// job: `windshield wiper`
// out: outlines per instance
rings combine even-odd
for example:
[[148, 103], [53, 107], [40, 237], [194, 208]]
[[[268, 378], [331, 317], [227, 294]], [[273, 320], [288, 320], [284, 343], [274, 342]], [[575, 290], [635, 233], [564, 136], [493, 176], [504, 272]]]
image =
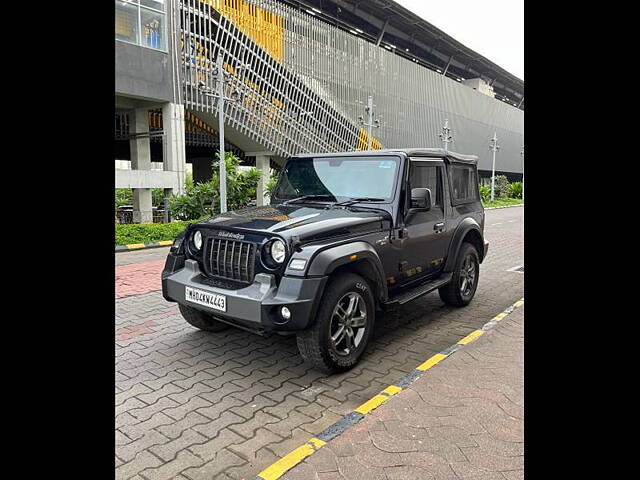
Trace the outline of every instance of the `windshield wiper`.
[[283, 206], [284, 205], [301, 201], [313, 199], [330, 198], [334, 200], [336, 198], [331, 195], [323, 194], [319, 194], [321, 195], [305, 195], [295, 198], [282, 202]]
[[348, 206], [361, 202], [382, 202], [386, 200], [384, 198], [370, 197], [352, 197], [347, 200], [333, 204], [333, 206]]

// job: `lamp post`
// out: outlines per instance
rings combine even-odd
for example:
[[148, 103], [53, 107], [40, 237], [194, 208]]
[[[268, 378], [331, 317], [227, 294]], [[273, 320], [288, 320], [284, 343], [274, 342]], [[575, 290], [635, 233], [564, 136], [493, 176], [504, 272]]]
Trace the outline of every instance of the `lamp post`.
[[380, 124], [379, 120], [373, 120], [374, 113], [373, 112], [373, 97], [370, 95], [367, 100], [367, 106], [364, 108], [368, 115], [368, 120], [365, 124], [363, 116], [359, 116], [358, 119], [360, 124], [367, 127], [367, 150], [371, 150], [372, 138], [372, 128], [379, 128]]
[[219, 147], [219, 168], [220, 190], [220, 209], [221, 213], [227, 212], [226, 168], [224, 142], [224, 102], [236, 102], [240, 97], [240, 92], [236, 90], [233, 91], [231, 97], [224, 97], [224, 84], [230, 80], [225, 78], [223, 64], [223, 56], [220, 52], [217, 57], [216, 66], [214, 71], [216, 92], [214, 93], [209, 91], [204, 82], [200, 82], [199, 89], [204, 95], [218, 99]]
[[523, 168], [522, 187], [522, 198], [524, 204], [524, 169], [525, 171], [524, 164], [524, 145], [522, 145], [522, 148], [520, 154], [522, 156], [523, 164]]
[[491, 200], [493, 203], [495, 196], [494, 198], [495, 178], [495, 166], [496, 152], [500, 147], [498, 144], [497, 135], [495, 131], [492, 138], [490, 141], [490, 149], [493, 153], [492, 158], [492, 166], [491, 189]]
[[445, 152], [448, 152], [448, 144], [454, 142], [453, 138], [451, 134], [451, 129], [449, 128], [449, 124], [448, 119], [445, 119], [445, 120], [444, 124], [442, 128], [442, 132], [438, 135], [444, 144], [444, 148]]

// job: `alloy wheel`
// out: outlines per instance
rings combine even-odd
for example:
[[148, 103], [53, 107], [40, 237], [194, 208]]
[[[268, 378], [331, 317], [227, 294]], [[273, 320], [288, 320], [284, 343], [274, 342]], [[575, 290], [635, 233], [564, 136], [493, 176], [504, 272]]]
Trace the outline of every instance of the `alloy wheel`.
[[338, 355], [345, 356], [353, 352], [362, 342], [367, 324], [367, 307], [364, 299], [359, 293], [353, 292], [349, 292], [342, 297], [337, 303], [333, 311], [330, 324], [330, 340], [334, 350]]
[[460, 271], [460, 291], [462, 295], [466, 297], [471, 294], [476, 278], [476, 265], [472, 255], [467, 255], [463, 261]]

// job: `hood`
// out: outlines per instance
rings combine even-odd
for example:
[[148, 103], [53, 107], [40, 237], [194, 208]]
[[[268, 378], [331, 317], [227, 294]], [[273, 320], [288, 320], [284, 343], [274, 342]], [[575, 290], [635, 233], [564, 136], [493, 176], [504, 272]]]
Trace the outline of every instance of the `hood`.
[[229, 230], [239, 230], [267, 234], [276, 234], [286, 238], [297, 237], [302, 243], [337, 236], [355, 234], [370, 231], [390, 228], [391, 217], [389, 213], [383, 210], [359, 208], [337, 208], [315, 207], [299, 205], [278, 205], [274, 206], [252, 207], [224, 213], [202, 221], [198, 224]]

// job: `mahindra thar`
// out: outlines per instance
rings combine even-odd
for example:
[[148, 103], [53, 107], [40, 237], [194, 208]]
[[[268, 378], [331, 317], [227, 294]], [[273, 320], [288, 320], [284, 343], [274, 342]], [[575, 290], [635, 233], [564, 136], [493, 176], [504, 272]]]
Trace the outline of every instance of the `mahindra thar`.
[[341, 153], [296, 155], [286, 161], [267, 207], [255, 207], [224, 213], [189, 225], [171, 246], [162, 275], [163, 298], [177, 303], [185, 321], [200, 329], [217, 333], [230, 325], [259, 334], [295, 334], [302, 357], [324, 372], [342, 371], [355, 366], [368, 344], [378, 312], [408, 302], [437, 289], [443, 302], [461, 308], [472, 300], [479, 281], [479, 266], [487, 254], [488, 244], [484, 239], [484, 211], [478, 191], [477, 157], [433, 148], [416, 148]]

